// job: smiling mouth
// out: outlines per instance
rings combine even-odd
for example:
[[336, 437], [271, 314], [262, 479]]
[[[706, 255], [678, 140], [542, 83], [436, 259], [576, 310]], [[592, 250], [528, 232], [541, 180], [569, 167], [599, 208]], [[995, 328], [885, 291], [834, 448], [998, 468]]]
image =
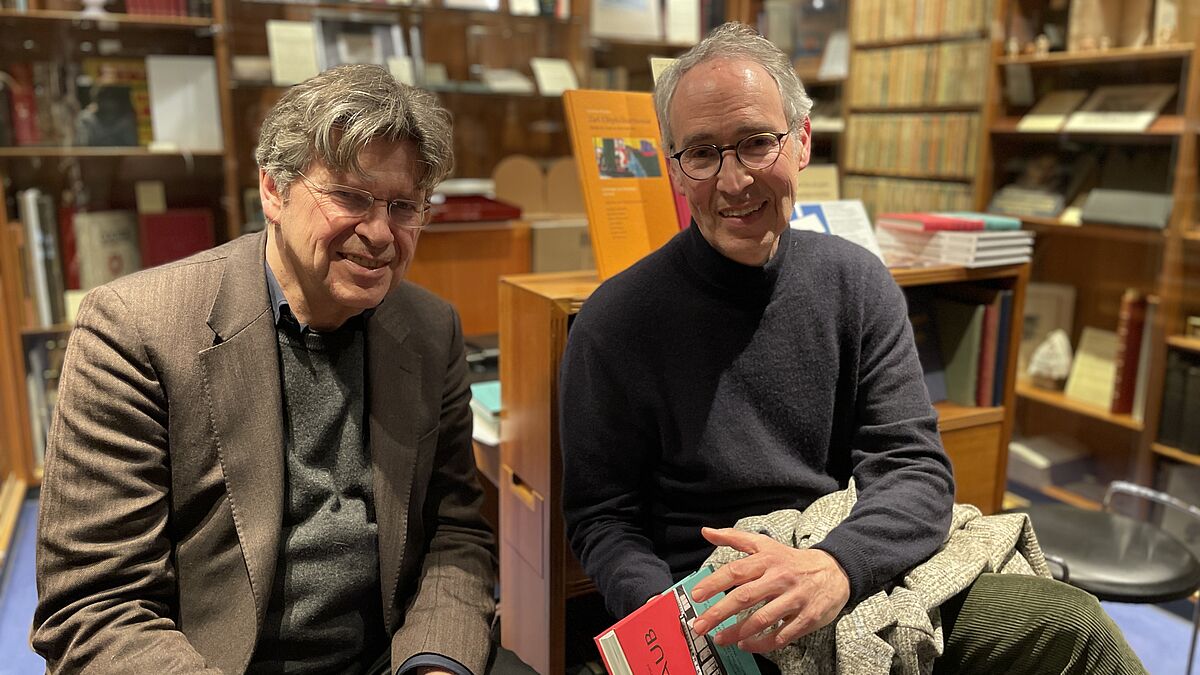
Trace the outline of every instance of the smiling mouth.
[[741, 218], [756, 213], [765, 207], [766, 201], [753, 206], [749, 206], [735, 209], [733, 208], [722, 209], [718, 211], [719, 215], [726, 218]]
[[387, 266], [388, 262], [373, 259], [347, 253], [341, 253], [342, 257], [347, 260], [369, 270], [379, 269]]

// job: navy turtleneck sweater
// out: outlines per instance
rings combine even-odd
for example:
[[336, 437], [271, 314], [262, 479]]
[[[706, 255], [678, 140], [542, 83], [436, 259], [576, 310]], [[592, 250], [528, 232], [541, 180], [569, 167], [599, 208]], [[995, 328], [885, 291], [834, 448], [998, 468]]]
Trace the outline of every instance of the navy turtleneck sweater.
[[952, 476], [925, 388], [902, 293], [880, 261], [859, 246], [831, 235], [785, 230], [775, 256], [762, 268], [737, 264], [712, 248], [694, 225], [637, 264], [606, 282], [588, 299], [572, 326], [561, 372], [560, 406], [565, 516], [570, 544], [615, 616], [622, 617], [701, 564], [713, 548], [700, 536], [700, 526], [726, 527], [742, 517], [788, 508], [801, 509], [855, 479], [860, 498], [850, 517], [817, 546], [834, 556], [850, 576], [851, 604], [868, 596], [939, 548], [949, 524], [954, 489]]

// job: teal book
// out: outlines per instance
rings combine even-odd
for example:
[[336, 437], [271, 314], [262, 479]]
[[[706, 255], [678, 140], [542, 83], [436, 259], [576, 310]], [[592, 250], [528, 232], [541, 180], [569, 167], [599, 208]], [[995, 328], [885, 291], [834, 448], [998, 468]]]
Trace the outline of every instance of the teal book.
[[991, 213], [959, 211], [957, 212], [949, 212], [939, 213], [939, 215], [943, 215], [969, 219], [980, 220], [984, 221], [984, 230], [993, 231], [1020, 230], [1022, 222], [1019, 218]]
[[500, 383], [497, 379], [488, 381], [478, 382], [470, 384], [473, 407], [477, 407], [483, 412], [498, 415], [501, 409], [501, 394]]

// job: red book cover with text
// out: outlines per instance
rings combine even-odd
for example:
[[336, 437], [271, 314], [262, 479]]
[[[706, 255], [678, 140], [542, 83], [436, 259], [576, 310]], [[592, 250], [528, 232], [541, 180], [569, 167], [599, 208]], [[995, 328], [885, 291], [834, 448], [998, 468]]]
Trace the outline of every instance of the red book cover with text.
[[170, 209], [161, 213], [139, 213], [140, 244], [142, 267], [147, 268], [173, 261], [212, 247], [214, 243], [213, 217], [208, 209]]
[[679, 608], [674, 593], [665, 593], [654, 597], [639, 609], [623, 619], [595, 639], [608, 672], [617, 675], [627, 674], [644, 675], [666, 672], [692, 673], [691, 655], [683, 630]]

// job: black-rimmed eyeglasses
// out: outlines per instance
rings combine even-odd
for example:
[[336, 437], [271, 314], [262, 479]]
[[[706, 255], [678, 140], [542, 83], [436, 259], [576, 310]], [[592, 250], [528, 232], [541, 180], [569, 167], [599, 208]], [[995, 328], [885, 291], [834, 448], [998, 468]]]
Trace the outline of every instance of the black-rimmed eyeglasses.
[[370, 192], [357, 188], [335, 184], [318, 184], [300, 172], [301, 179], [314, 191], [325, 197], [325, 203], [340, 216], [360, 218], [367, 215], [375, 202], [384, 202], [389, 222], [394, 226], [410, 231], [420, 231], [427, 225], [424, 216], [429, 207], [429, 203], [403, 199], [388, 200], [376, 197]]
[[748, 169], [759, 170], [770, 168], [779, 158], [784, 140], [790, 132], [766, 132], [750, 135], [733, 144], [721, 146], [713, 144], [701, 144], [690, 146], [669, 157], [677, 161], [683, 173], [693, 180], [707, 180], [717, 175], [720, 171], [725, 154], [728, 150], [733, 150], [739, 162]]

